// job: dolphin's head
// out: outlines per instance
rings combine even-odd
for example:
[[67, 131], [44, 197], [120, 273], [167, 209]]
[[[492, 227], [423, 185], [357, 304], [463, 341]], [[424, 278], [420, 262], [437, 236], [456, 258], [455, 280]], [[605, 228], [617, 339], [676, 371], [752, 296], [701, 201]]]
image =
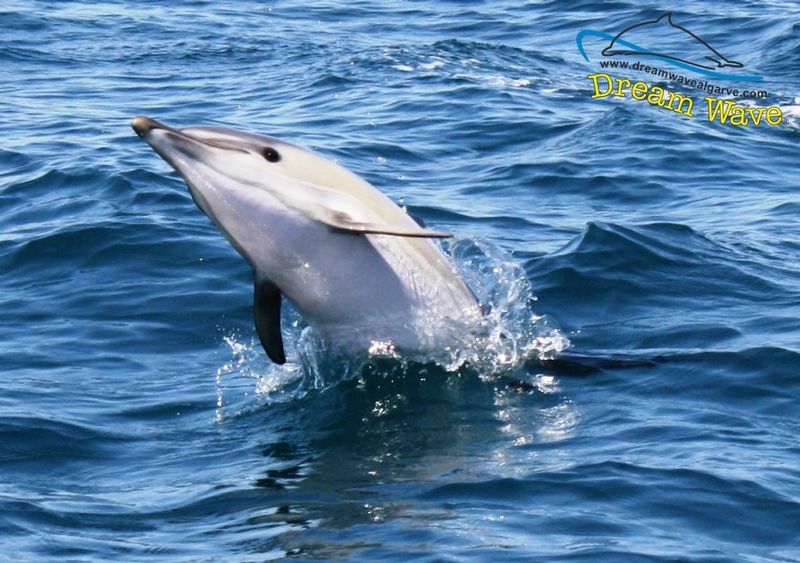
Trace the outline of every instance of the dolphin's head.
[[220, 229], [236, 249], [253, 265], [257, 260], [253, 257], [263, 250], [264, 241], [278, 227], [274, 220], [291, 221], [296, 215], [284, 213], [287, 205], [296, 211], [310, 211], [307, 215], [319, 218], [319, 213], [313, 213], [313, 205], [324, 199], [310, 194], [334, 194], [367, 188], [374, 191], [366, 182], [340, 165], [313, 152], [275, 138], [218, 127], [207, 126], [172, 128], [151, 118], [139, 116], [131, 120], [132, 129], [183, 177], [196, 204]]
[[228, 197], [232, 191], [258, 189], [276, 194], [298, 183], [315, 185], [337, 190], [364, 181], [339, 165], [313, 152], [271, 137], [212, 126], [173, 128], [148, 117], [138, 116], [130, 122], [135, 132], [184, 177], [197, 204], [205, 213], [213, 217], [213, 197]]
[[312, 152], [274, 138], [217, 127], [198, 127], [174, 128], [147, 117], [135, 117], [131, 123], [132, 129], [182, 176], [195, 203], [218, 227], [237, 251], [256, 267], [259, 261], [257, 256], [266, 252], [265, 246], [287, 223], [295, 220], [296, 214], [286, 213], [285, 202], [309, 184], [329, 185], [352, 175], [334, 162]]

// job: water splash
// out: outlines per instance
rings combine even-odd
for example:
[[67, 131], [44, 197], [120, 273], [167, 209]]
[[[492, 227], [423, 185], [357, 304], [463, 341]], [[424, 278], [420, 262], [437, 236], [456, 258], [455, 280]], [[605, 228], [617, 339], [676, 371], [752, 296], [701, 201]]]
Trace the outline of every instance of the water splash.
[[231, 332], [223, 337], [223, 343], [230, 351], [230, 359], [217, 369], [215, 376], [216, 396], [215, 419], [221, 423], [226, 417], [248, 410], [254, 396], [259, 401], [267, 397], [271, 401], [288, 400], [298, 396], [304, 391], [299, 387], [303, 380], [303, 366], [296, 362], [288, 362], [284, 365], [268, 364], [264, 368], [263, 350], [256, 339], [245, 339], [237, 332]]
[[344, 353], [312, 327], [307, 326], [296, 311], [288, 306], [284, 337], [288, 361], [284, 366], [269, 364], [265, 369], [262, 349], [254, 338], [244, 343], [240, 334], [227, 334], [222, 341], [230, 349], [231, 357], [217, 372], [218, 414], [237, 402], [226, 397], [236, 393], [245, 399], [252, 393], [258, 398], [269, 402], [291, 400], [313, 389], [321, 390], [347, 379], [385, 370], [387, 361], [392, 362], [392, 374], [417, 372], [422, 364], [454, 374], [466, 369], [477, 371], [483, 379], [490, 380], [522, 368], [527, 360], [539, 358], [551, 358], [569, 347], [570, 342], [549, 317], [536, 314], [533, 308], [536, 299], [529, 281], [522, 267], [504, 250], [485, 240], [456, 239], [444, 243], [444, 249], [455, 269], [473, 290], [484, 311], [484, 317], [474, 330], [457, 335], [452, 344], [435, 351], [413, 352], [398, 350], [390, 341], [373, 341], [366, 352], [358, 354]]
[[448, 350], [450, 357], [446, 365], [451, 372], [465, 365], [473, 365], [489, 377], [518, 368], [526, 361], [533, 358], [550, 358], [569, 347], [569, 341], [550, 317], [536, 314], [533, 308], [536, 298], [529, 280], [520, 264], [515, 261], [511, 255], [496, 245], [484, 240], [456, 239], [445, 247], [458, 272], [473, 290], [484, 310], [484, 317], [477, 331], [465, 336], [458, 349]]

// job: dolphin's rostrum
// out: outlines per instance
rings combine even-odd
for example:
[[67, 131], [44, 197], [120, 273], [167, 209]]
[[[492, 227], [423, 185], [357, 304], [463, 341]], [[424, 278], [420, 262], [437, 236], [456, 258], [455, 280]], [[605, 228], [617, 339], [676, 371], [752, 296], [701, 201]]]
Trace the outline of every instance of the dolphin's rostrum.
[[268, 356], [276, 363], [286, 362], [280, 327], [281, 297], [288, 297], [307, 321], [343, 347], [365, 349], [375, 342], [390, 343], [397, 348], [418, 350], [444, 345], [475, 323], [481, 314], [473, 293], [456, 274], [433, 238], [448, 237], [447, 233], [423, 228], [386, 196], [354, 174], [322, 156], [274, 138], [217, 127], [189, 127], [177, 130], [145, 116], [132, 119], [132, 128], [183, 177], [196, 204], [216, 224], [236, 250], [249, 262], [254, 272], [254, 319], [259, 338]]

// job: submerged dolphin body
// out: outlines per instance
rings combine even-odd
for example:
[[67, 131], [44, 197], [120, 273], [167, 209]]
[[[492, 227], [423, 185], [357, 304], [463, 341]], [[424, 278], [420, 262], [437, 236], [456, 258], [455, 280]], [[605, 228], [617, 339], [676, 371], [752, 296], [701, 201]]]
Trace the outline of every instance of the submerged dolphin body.
[[474, 325], [481, 313], [473, 293], [456, 274], [438, 246], [429, 239], [450, 235], [422, 227], [386, 196], [350, 171], [316, 154], [277, 139], [215, 127], [172, 128], [146, 117], [133, 118], [132, 128], [183, 177], [196, 204], [216, 224], [236, 250], [252, 265], [255, 280], [254, 317], [257, 333], [268, 356], [276, 363], [286, 362], [280, 327], [281, 297], [289, 299], [308, 322], [339, 343], [364, 350], [374, 344], [416, 350], [444, 346]]

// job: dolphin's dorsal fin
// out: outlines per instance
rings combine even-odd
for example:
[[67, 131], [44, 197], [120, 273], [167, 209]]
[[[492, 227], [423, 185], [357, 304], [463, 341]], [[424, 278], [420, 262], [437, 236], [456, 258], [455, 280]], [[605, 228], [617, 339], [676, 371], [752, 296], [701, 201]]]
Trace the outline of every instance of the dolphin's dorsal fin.
[[282, 338], [280, 322], [281, 294], [279, 289], [271, 282], [254, 271], [254, 317], [257, 334], [266, 353], [271, 360], [278, 364], [284, 364], [286, 360]]

